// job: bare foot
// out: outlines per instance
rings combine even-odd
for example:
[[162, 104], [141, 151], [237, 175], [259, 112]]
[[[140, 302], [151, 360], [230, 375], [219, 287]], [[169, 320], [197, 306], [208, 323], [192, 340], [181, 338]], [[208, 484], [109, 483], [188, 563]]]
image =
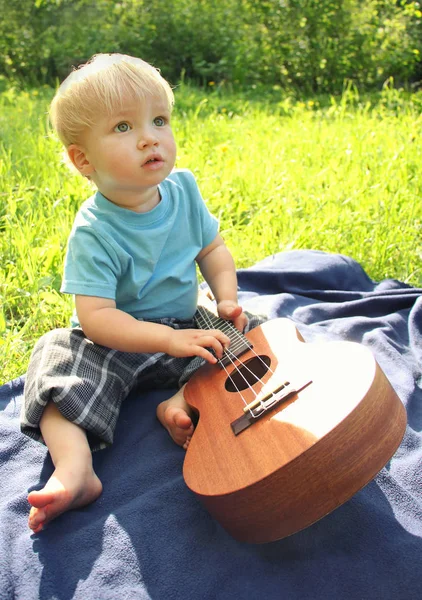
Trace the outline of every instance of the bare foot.
[[47, 523], [66, 511], [84, 506], [96, 500], [103, 490], [101, 482], [91, 467], [78, 468], [77, 465], [70, 465], [66, 464], [62, 466], [58, 465], [50, 478], [42, 490], [29, 492], [28, 500], [32, 507], [30, 511], [28, 522], [30, 528], [36, 533], [40, 532]]
[[194, 427], [191, 416], [191, 411], [184, 398], [183, 391], [183, 387], [175, 395], [158, 405], [157, 410], [157, 416], [162, 425], [167, 429], [174, 442], [186, 450], [188, 446], [194, 431]]

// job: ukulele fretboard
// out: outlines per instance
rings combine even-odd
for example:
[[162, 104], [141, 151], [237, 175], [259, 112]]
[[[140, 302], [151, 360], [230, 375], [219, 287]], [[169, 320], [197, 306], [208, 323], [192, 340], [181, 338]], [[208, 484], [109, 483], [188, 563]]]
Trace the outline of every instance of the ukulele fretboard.
[[198, 327], [202, 329], [219, 329], [229, 337], [230, 343], [228, 350], [223, 353], [223, 357], [218, 362], [221, 367], [232, 364], [233, 358], [241, 355], [245, 352], [253, 347], [251, 343], [247, 339], [232, 323], [217, 316], [207, 309], [203, 307], [198, 307], [198, 310], [195, 316], [195, 320]]

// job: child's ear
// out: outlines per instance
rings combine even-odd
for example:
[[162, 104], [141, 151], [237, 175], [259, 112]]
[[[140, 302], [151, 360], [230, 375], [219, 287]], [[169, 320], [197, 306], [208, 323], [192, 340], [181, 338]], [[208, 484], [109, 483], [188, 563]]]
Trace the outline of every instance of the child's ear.
[[82, 175], [87, 176], [91, 175], [95, 170], [94, 166], [90, 162], [83, 148], [75, 144], [71, 144], [67, 149], [67, 153], [71, 162]]

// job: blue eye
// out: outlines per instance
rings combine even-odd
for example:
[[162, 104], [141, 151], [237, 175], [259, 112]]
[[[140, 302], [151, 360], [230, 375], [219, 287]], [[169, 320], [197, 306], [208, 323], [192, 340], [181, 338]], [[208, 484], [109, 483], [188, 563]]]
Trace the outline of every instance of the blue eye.
[[153, 122], [154, 122], [154, 125], [158, 127], [162, 127], [166, 124], [166, 120], [162, 117], [156, 117]]
[[130, 125], [126, 122], [120, 122], [114, 129], [114, 131], [120, 133], [126, 132], [130, 130]]

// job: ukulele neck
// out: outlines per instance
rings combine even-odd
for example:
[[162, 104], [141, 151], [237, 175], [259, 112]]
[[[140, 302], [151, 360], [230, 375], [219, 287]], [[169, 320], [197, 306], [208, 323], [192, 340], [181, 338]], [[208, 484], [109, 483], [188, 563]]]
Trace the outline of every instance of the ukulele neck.
[[230, 340], [230, 344], [228, 350], [223, 352], [223, 357], [217, 362], [222, 368], [233, 363], [233, 358], [238, 357], [253, 347], [251, 343], [247, 339], [232, 323], [217, 316], [205, 307], [199, 306], [194, 318], [198, 328], [207, 330], [212, 329], [218, 329], [228, 336]]

